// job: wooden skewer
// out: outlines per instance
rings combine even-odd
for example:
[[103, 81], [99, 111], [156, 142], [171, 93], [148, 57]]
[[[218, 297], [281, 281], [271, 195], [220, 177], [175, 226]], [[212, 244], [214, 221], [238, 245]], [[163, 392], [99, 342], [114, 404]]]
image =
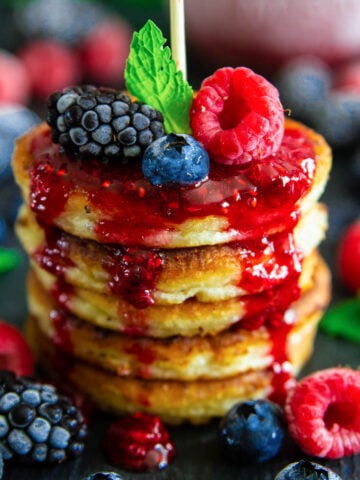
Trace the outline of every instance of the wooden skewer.
[[177, 65], [177, 69], [182, 71], [185, 81], [187, 77], [186, 62], [186, 53], [185, 26], [184, 0], [170, 0], [170, 20], [171, 42], [172, 57], [173, 57]]

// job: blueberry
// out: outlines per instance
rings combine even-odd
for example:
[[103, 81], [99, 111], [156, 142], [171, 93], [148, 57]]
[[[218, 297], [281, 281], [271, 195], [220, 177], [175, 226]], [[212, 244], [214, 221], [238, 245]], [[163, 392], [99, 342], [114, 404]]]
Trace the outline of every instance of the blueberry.
[[279, 90], [281, 99], [284, 107], [290, 109], [292, 116], [300, 118], [307, 121], [311, 120], [313, 113], [317, 110], [318, 106], [325, 101], [331, 86], [332, 80], [331, 72], [328, 66], [323, 63], [320, 59], [308, 56], [302, 56], [289, 61], [279, 72], [275, 82]]
[[84, 480], [124, 480], [124, 477], [114, 472], [96, 472], [86, 477]]
[[239, 403], [234, 405], [220, 423], [219, 428], [219, 434], [220, 446], [225, 456], [233, 461], [240, 463], [262, 463], [276, 456], [280, 449], [284, 438], [283, 419], [281, 411], [279, 407], [271, 402], [266, 400], [256, 400]]
[[3, 456], [0, 450], [0, 480], [2, 479], [3, 473]]
[[327, 99], [314, 113], [314, 127], [324, 136], [331, 146], [339, 148], [351, 145], [358, 141], [360, 130], [360, 95], [354, 92], [338, 91], [334, 91]]
[[341, 480], [343, 479], [331, 470], [321, 465], [305, 460], [300, 460], [299, 462], [295, 462], [288, 465], [277, 474], [274, 480]]
[[189, 135], [170, 134], [156, 140], [146, 148], [143, 158], [142, 165], [143, 174], [153, 185], [160, 185], [172, 183], [177, 183], [183, 185], [190, 185], [198, 182], [204, 179], [208, 175], [209, 169], [209, 157], [202, 145]]
[[16, 10], [14, 15], [18, 28], [22, 34], [29, 38], [37, 37], [54, 38], [67, 43], [69, 42], [75, 44], [99, 22], [105, 18], [105, 12], [102, 6], [86, 0], [34, 0], [31, 2], [27, 2]]

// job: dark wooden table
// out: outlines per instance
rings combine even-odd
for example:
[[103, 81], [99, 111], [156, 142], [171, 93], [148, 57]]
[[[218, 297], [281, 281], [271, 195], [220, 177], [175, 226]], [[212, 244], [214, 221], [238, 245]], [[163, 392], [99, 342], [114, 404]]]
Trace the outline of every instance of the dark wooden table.
[[[176, 447], [176, 457], [169, 468], [159, 473], [137, 474], [123, 473], [123, 479], [163, 480], [272, 480], [278, 471], [290, 462], [306, 458], [290, 439], [286, 441], [282, 453], [275, 459], [261, 466], [247, 467], [232, 465], [221, 457], [217, 444], [216, 423], [202, 427], [181, 426], [169, 430]], [[108, 416], [99, 413], [90, 429], [90, 434], [84, 454], [76, 461], [69, 461], [54, 467], [30, 467], [6, 465], [3, 480], [81, 480], [89, 473], [102, 470], [109, 471], [118, 471], [106, 463], [100, 447], [103, 431], [111, 420]], [[334, 289], [333, 294], [334, 302], [340, 299], [344, 294], [337, 279], [334, 264], [334, 251], [342, 230], [346, 224], [360, 214], [359, 199], [350, 193], [347, 182], [347, 167], [340, 157], [335, 159], [335, 167], [324, 199], [329, 206], [330, 214], [330, 226], [327, 239], [320, 249], [334, 271]], [[357, 368], [360, 364], [360, 345], [343, 340], [331, 338], [319, 331], [316, 341], [314, 355], [302, 373], [302, 375], [324, 368], [337, 365], [348, 365]], [[20, 326], [26, 317], [26, 307], [24, 281], [27, 268], [27, 260], [23, 255], [23, 262], [20, 267], [0, 278], [0, 317]], [[360, 479], [360, 455], [336, 461], [315, 460], [328, 466], [341, 475], [344, 480], [353, 480]], [[17, 192], [11, 180], [0, 183], [0, 214], [8, 215], [17, 200]], [[7, 244], [20, 248], [15, 238], [11, 234]]]

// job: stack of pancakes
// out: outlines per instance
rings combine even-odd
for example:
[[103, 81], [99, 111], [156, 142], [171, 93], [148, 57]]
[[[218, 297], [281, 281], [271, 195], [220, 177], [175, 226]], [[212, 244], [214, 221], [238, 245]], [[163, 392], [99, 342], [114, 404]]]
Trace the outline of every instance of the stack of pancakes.
[[[322, 136], [298, 123], [286, 119], [285, 134], [293, 138], [298, 134], [311, 148], [314, 158], [297, 158], [297, 163], [309, 176], [309, 186], [297, 196], [290, 188], [284, 202], [261, 211], [251, 202], [253, 217], [248, 222], [230, 223], [231, 200], [220, 199], [223, 216], [216, 209], [172, 217], [169, 212], [181, 195], [188, 199], [202, 196], [202, 205], [218, 204], [213, 188], [231, 189], [233, 202], [241, 202], [242, 194], [234, 194], [234, 184], [227, 180], [221, 184], [210, 177], [203, 185], [179, 190], [176, 199], [168, 199], [172, 192], [151, 185], [143, 178], [130, 181], [128, 174], [118, 176], [114, 166], [102, 165], [69, 157], [51, 142], [47, 124], [39, 125], [19, 140], [14, 153], [13, 169], [24, 200], [15, 229], [31, 263], [28, 281], [29, 319], [27, 325], [28, 337], [40, 362], [60, 378], [83, 391], [101, 408], [120, 414], [142, 410], [159, 415], [163, 420], [174, 423], [186, 420], [197, 423], [222, 415], [236, 402], [251, 398], [281, 398], [292, 377], [296, 375], [312, 353], [317, 324], [330, 299], [330, 274], [317, 249], [327, 228], [327, 210], [318, 200], [326, 184], [331, 163], [331, 151]], [[287, 182], [297, 181], [290, 167], [274, 185], [267, 186], [267, 192], [285, 187]]]

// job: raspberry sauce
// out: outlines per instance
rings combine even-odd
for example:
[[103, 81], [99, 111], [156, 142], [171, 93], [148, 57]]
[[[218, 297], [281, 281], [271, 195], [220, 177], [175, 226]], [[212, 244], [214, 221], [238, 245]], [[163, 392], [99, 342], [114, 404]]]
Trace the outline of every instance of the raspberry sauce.
[[111, 464], [125, 468], [131, 471], [142, 472], [158, 470], [166, 468], [174, 456], [175, 450], [167, 431], [158, 417], [144, 413], [136, 413], [134, 414], [125, 416], [111, 424], [105, 433], [103, 445], [106, 456]]
[[[117, 245], [103, 244], [101, 266], [108, 274], [108, 290], [115, 295], [126, 299], [130, 304], [139, 309], [147, 307], [154, 304], [154, 296], [163, 267], [166, 254], [165, 250], [124, 247]], [[251, 294], [270, 289], [287, 279], [301, 272], [302, 253], [296, 247], [292, 233], [284, 232], [273, 236], [246, 242], [228, 244], [229, 248], [234, 248], [234, 256], [238, 255], [243, 266], [243, 273], [238, 283], [238, 287]], [[31, 255], [41, 267], [60, 279], [65, 281], [67, 270], [76, 266], [71, 259], [71, 245], [80, 240], [58, 229], [44, 226], [45, 239], [43, 244]], [[85, 248], [90, 251], [93, 247], [93, 241], [89, 240]]]
[[[246, 305], [246, 315], [242, 322], [244, 328], [254, 329], [264, 324], [271, 330], [273, 362], [273, 397], [280, 401], [287, 386], [292, 379], [287, 367], [286, 341], [290, 328], [284, 321], [284, 314], [291, 302], [298, 298], [300, 291], [298, 286], [302, 257], [294, 246], [291, 232], [300, 217], [296, 203], [310, 190], [316, 169], [315, 149], [304, 128], [285, 128], [282, 144], [277, 152], [260, 161], [253, 161], [246, 169], [212, 163], [208, 178], [199, 184], [191, 186], [155, 186], [143, 177], [140, 163], [121, 164], [114, 162], [104, 163], [94, 158], [82, 160], [64, 154], [57, 145], [53, 144], [48, 130], [34, 138], [31, 147], [33, 162], [31, 169], [30, 205], [40, 224], [49, 229], [66, 210], [68, 199], [80, 193], [87, 201], [80, 215], [82, 220], [91, 225], [98, 241], [110, 247], [102, 265], [110, 275], [109, 288], [112, 293], [123, 296], [135, 307], [142, 308], [153, 304], [153, 293], [162, 268], [162, 255], [154, 249], [140, 250], [139, 246], [154, 247], [154, 238], [162, 238], [161, 247], [166, 247], [173, 231], [187, 220], [218, 216], [226, 219], [228, 231], [236, 232], [235, 236], [249, 251], [260, 253], [246, 257], [247, 266], [240, 286], [251, 291], [265, 289], [263, 293], [242, 298]], [[55, 246], [40, 253], [42, 266], [61, 276], [72, 264], [66, 261], [66, 249], [59, 253], [59, 243], [53, 239]], [[71, 351], [71, 339], [67, 337], [66, 323], [58, 322], [57, 340], [65, 350]], [[146, 334], [146, 325], [143, 329], [129, 319], [126, 333]], [[262, 256], [266, 250], [270, 251], [265, 270]], [[54, 258], [58, 255], [60, 259], [58, 267]], [[132, 352], [142, 358], [144, 352]], [[282, 279], [277, 286], [275, 278]], [[254, 264], [259, 265], [259, 270], [254, 269]], [[112, 244], [122, 245], [116, 249]], [[98, 223], [92, 225], [94, 217]], [[282, 232], [274, 237], [274, 232]], [[58, 290], [63, 285], [59, 281]]]
[[[162, 256], [155, 250], [149, 250], [127, 247], [103, 245], [102, 266], [109, 275], [108, 287], [110, 292], [125, 299], [136, 308], [144, 308], [154, 303], [153, 292], [162, 268]], [[63, 281], [66, 276], [66, 270], [76, 266], [70, 257], [70, 246], [74, 239], [70, 235], [59, 229], [44, 225], [45, 239], [43, 245], [32, 253], [32, 257], [41, 268], [56, 276]], [[61, 289], [67, 286], [59, 284], [57, 298]]]
[[131, 304], [137, 308], [144, 308], [154, 303], [153, 292], [162, 269], [162, 256], [155, 250], [138, 249], [133, 247], [109, 246], [105, 246], [102, 264], [103, 268], [108, 272], [110, 278], [108, 284], [110, 291], [117, 296], [122, 296]]
[[32, 140], [31, 151], [34, 159], [31, 171], [30, 204], [40, 223], [51, 225], [64, 212], [68, 199], [77, 193], [82, 194], [86, 199], [86, 204], [80, 213], [84, 222], [88, 221], [87, 215], [95, 211], [100, 219], [94, 227], [97, 240], [103, 243], [115, 243], [127, 246], [142, 245], [154, 246], [154, 235], [158, 238], [160, 231], [162, 246], [166, 246], [166, 240], [178, 225], [190, 219], [201, 219], [210, 215], [226, 218], [228, 225], [227, 230], [235, 231], [239, 239], [259, 238], [274, 231], [289, 230], [294, 226], [298, 218], [295, 203], [310, 189], [316, 166], [314, 148], [304, 129], [297, 128], [287, 128], [280, 148], [276, 153], [260, 161], [254, 161], [246, 170], [212, 163], [209, 176], [203, 183], [190, 186], [155, 186], [143, 177], [140, 162], [121, 164], [114, 162], [104, 163], [94, 158], [81, 160], [62, 153], [58, 145], [52, 143], [48, 129]]

